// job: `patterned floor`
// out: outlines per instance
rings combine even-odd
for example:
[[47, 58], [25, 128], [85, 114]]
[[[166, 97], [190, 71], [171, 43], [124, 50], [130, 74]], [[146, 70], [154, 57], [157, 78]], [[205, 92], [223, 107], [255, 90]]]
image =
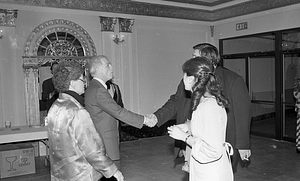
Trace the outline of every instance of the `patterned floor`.
[[[186, 173], [181, 170], [182, 159], [173, 160], [173, 146], [174, 140], [167, 136], [159, 136], [155, 137], [145, 138], [131, 141], [125, 141], [121, 143], [121, 153], [122, 171], [127, 181], [189, 181]], [[278, 141], [272, 139], [255, 136], [251, 136], [252, 153], [250, 166], [243, 168], [240, 165], [237, 172], [235, 175], [235, 181], [299, 181], [300, 175], [300, 154], [296, 154], [294, 143]], [[43, 158], [36, 157], [36, 174], [13, 177], [5, 179], [0, 179], [2, 181], [50, 181], [49, 169], [45, 167]]]

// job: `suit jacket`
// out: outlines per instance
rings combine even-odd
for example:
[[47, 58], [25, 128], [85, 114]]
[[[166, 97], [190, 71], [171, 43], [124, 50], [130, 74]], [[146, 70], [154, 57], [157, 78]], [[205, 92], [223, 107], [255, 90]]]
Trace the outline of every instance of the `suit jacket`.
[[227, 109], [227, 114], [228, 118], [226, 134], [226, 141], [230, 143], [234, 148], [239, 149], [250, 149], [250, 126], [252, 114], [251, 109], [251, 102], [248, 90], [244, 81], [242, 77], [232, 71], [222, 67], [216, 68], [216, 74], [220, 81], [223, 88], [224, 93], [225, 97], [229, 100], [229, 104]]
[[49, 151], [51, 171], [51, 180], [56, 181], [68, 180], [81, 181], [98, 181], [103, 175], [106, 177], [110, 177], [117, 171], [117, 167], [107, 155], [103, 141], [97, 132], [89, 114], [79, 102], [73, 97], [67, 94], [62, 93], [58, 99], [53, 105], [49, 111], [47, 118], [48, 122]]
[[46, 80], [42, 83], [42, 101], [44, 101], [46, 105], [46, 110], [48, 111], [54, 102], [58, 97], [59, 94], [58, 93], [55, 89], [54, 85], [53, 84], [52, 78], [50, 78]]
[[110, 86], [110, 90], [111, 88], [113, 92], [113, 98], [116, 102], [116, 103], [122, 107], [123, 109], [124, 105], [122, 99], [121, 93], [118, 85], [114, 83], [110, 82], [110, 83], [107, 82], [106, 84], [110, 84], [107, 86]]
[[50, 99], [50, 94], [54, 92], [55, 90], [53, 83], [52, 78], [48, 78], [50, 79], [45, 79], [47, 80], [43, 81], [42, 86], [42, 100], [46, 100]]
[[[170, 96], [169, 100], [159, 109], [154, 113], [158, 119], [158, 121], [157, 126], [161, 126], [175, 116], [176, 116], [176, 124], [181, 124], [187, 121], [187, 119], [190, 119], [191, 113], [191, 106], [190, 92], [185, 90], [183, 80], [181, 80], [179, 85], [178, 86], [176, 93]], [[179, 152], [179, 150], [185, 150], [186, 146], [185, 142], [179, 140], [175, 140], [174, 147], [174, 159], [176, 159]]]
[[144, 120], [144, 118], [142, 115], [136, 114], [118, 105], [114, 99], [111, 96], [107, 90], [98, 80], [92, 79], [88, 87], [85, 92], [85, 104], [86, 108], [90, 114], [98, 132], [103, 138], [107, 153], [112, 160], [120, 160], [119, 139], [118, 120], [137, 128], [142, 128]]
[[[234, 148], [239, 149], [250, 149], [250, 136], [251, 110], [251, 101], [249, 95], [248, 90], [242, 77], [232, 71], [227, 69], [223, 67], [217, 67], [215, 74], [220, 80], [221, 85], [223, 86], [223, 90], [225, 97], [229, 100], [229, 104], [227, 109], [226, 109], [228, 117], [226, 136], [226, 141], [230, 143]], [[172, 118], [177, 113], [177, 123], [180, 124], [186, 121], [190, 112], [190, 98], [187, 97], [184, 90], [184, 86], [183, 81], [181, 81], [175, 94], [171, 96], [169, 100], [159, 109], [154, 113], [158, 119], [158, 126], [160, 126]]]

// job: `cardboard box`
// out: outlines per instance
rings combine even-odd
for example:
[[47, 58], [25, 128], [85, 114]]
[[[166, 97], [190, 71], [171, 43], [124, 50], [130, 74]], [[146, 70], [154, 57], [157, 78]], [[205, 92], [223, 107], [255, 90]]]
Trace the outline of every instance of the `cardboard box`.
[[49, 145], [48, 140], [43, 140], [45, 141], [40, 141], [39, 144], [39, 155], [42, 156], [47, 156], [48, 154], [48, 143]]
[[16, 176], [20, 175], [31, 174], [36, 172], [35, 167], [35, 163], [34, 148], [31, 144], [27, 143], [23, 143], [19, 144], [15, 144], [1, 145], [0, 148], [0, 165], [1, 163], [0, 172], [0, 178], [3, 178]]
[[46, 152], [48, 151], [47, 148], [48, 140], [42, 140], [44, 141], [40, 141], [28, 142], [26, 143], [30, 143], [34, 148], [34, 153], [35, 157], [40, 156], [45, 156], [49, 153]]
[[39, 142], [37, 141], [33, 142], [26, 142], [29, 143], [33, 146], [34, 150], [34, 153], [35, 157], [40, 156], [39, 153]]

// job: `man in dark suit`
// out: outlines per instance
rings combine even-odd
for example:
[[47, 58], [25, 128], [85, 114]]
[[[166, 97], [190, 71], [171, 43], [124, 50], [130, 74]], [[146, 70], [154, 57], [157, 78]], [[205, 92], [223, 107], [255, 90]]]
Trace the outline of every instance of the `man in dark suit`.
[[90, 82], [85, 92], [85, 105], [87, 110], [90, 114], [93, 121], [98, 132], [103, 138], [107, 153], [117, 166], [121, 170], [120, 158], [119, 141], [118, 120], [137, 128], [142, 128], [143, 124], [144, 124], [152, 128], [157, 122], [150, 119], [146, 116], [143, 116], [132, 112], [124, 108], [117, 104], [108, 91], [107, 88], [106, 82], [113, 78], [113, 70], [112, 66], [108, 60], [106, 56], [96, 56], [91, 59], [89, 63], [89, 69], [90, 73], [93, 78]]
[[[45, 80], [42, 84], [42, 101], [44, 101], [46, 105], [46, 109], [48, 113], [48, 111], [54, 102], [58, 97], [59, 94], [58, 93], [55, 89], [53, 84], [52, 77], [50, 78]], [[58, 63], [57, 62], [53, 62], [51, 65], [50, 69], [52, 74], [53, 74], [54, 70], [58, 67]]]
[[[234, 172], [236, 172], [237, 164], [239, 160], [248, 160], [251, 155], [250, 144], [250, 134], [251, 110], [251, 103], [248, 90], [242, 77], [232, 71], [220, 66], [220, 60], [218, 51], [216, 47], [207, 43], [203, 43], [194, 46], [193, 57], [203, 56], [206, 57], [212, 61], [216, 67], [215, 75], [220, 78], [223, 86], [223, 90], [226, 98], [229, 99], [229, 105], [227, 109], [228, 120], [226, 134], [226, 141], [230, 143], [235, 150], [232, 159], [232, 164]], [[185, 122], [189, 119], [191, 114], [190, 107], [190, 98], [185, 91], [183, 81], [181, 81], [175, 94], [171, 96], [169, 100], [159, 109], [154, 113], [159, 121], [157, 125], [160, 126], [169, 120], [175, 115], [177, 114], [177, 125]], [[183, 149], [184, 142], [179, 143], [175, 143], [175, 147], [174, 149], [176, 158], [179, 152], [179, 151]]]

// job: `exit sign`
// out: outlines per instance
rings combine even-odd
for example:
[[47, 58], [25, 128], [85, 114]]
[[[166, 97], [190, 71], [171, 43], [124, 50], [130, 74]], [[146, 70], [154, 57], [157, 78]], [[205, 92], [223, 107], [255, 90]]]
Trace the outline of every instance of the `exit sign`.
[[241, 23], [237, 23], [236, 26], [236, 31], [248, 29], [248, 25], [247, 22], [243, 22]]

